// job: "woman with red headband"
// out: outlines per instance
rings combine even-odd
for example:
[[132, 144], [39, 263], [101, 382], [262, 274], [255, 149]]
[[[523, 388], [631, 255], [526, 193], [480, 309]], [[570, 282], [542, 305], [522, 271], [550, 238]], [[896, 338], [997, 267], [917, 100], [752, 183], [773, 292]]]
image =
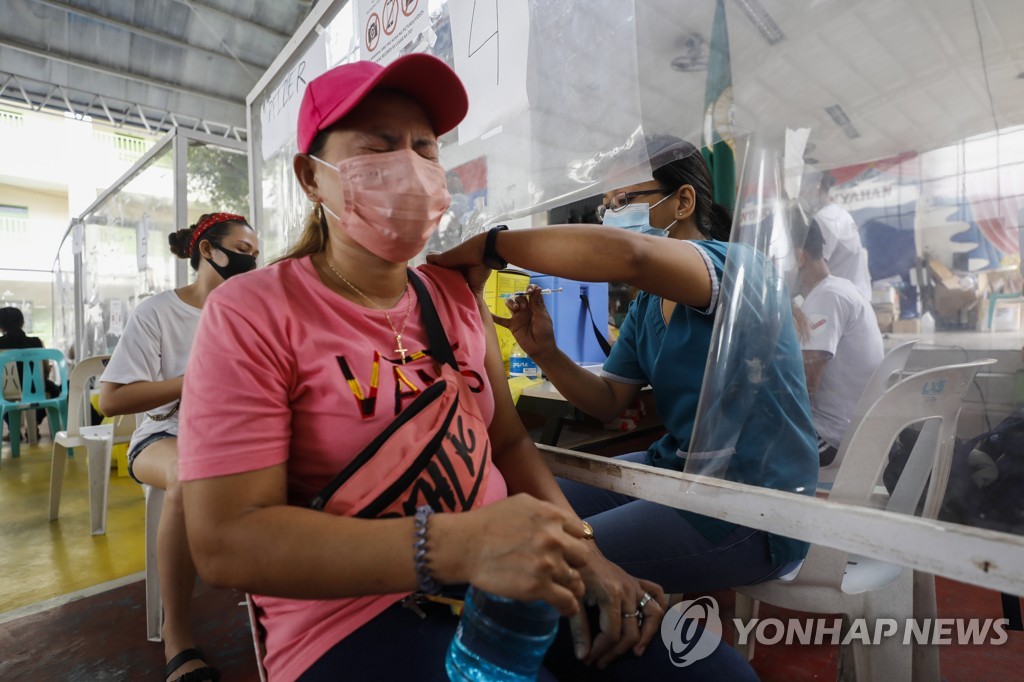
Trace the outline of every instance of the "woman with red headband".
[[259, 246], [256, 234], [243, 216], [226, 213], [204, 214], [196, 224], [168, 235], [171, 251], [180, 258], [188, 258], [197, 275], [194, 282], [182, 288], [163, 292], [139, 303], [101, 378], [100, 407], [105, 415], [144, 413], [129, 445], [129, 475], [138, 482], [166, 490], [158, 533], [158, 568], [164, 612], [163, 637], [167, 666], [165, 678], [187, 682], [219, 679], [219, 671], [207, 665], [195, 644], [189, 625], [190, 605], [196, 572], [187, 541], [178, 475], [178, 414], [185, 370], [203, 306], [209, 294], [228, 278], [255, 269]]

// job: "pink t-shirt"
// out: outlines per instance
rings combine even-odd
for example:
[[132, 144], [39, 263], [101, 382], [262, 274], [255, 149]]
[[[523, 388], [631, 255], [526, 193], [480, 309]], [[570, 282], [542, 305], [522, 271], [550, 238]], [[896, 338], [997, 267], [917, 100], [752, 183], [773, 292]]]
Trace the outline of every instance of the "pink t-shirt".
[[[289, 504], [304, 506], [423, 390], [440, 374], [432, 359], [419, 353], [408, 363], [400, 365], [393, 332], [382, 312], [354, 304], [327, 289], [307, 257], [283, 261], [226, 282], [207, 299], [185, 376], [179, 436], [179, 475], [184, 481], [242, 473], [287, 463]], [[273, 680], [294, 680], [331, 647], [406, 595], [402, 593], [331, 600], [300, 600], [255, 596], [255, 603], [263, 609], [267, 654], [264, 662]], [[493, 394], [484, 368], [485, 336], [476, 302], [459, 273], [425, 265], [417, 270], [431, 295], [462, 372], [478, 399], [483, 418], [490, 424], [494, 410]], [[410, 287], [413, 304], [403, 333], [403, 345], [415, 354], [429, 346], [415, 293]], [[505, 482], [495, 467], [482, 500], [486, 504], [506, 497]], [[404, 297], [390, 313], [394, 325], [400, 329], [409, 303]]]

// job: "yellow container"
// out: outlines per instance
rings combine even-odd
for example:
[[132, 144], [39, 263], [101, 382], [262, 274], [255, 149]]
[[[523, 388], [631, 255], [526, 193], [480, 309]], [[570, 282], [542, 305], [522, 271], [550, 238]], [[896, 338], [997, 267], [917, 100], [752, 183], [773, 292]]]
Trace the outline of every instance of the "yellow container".
[[[526, 272], [512, 269], [507, 269], [492, 272], [485, 285], [484, 294], [489, 310], [498, 317], [508, 318], [512, 315], [507, 308], [505, 302], [510, 294], [525, 290], [530, 282], [530, 277]], [[509, 370], [509, 360], [514, 341], [513, 334], [503, 327], [496, 325], [498, 339], [506, 375]]]

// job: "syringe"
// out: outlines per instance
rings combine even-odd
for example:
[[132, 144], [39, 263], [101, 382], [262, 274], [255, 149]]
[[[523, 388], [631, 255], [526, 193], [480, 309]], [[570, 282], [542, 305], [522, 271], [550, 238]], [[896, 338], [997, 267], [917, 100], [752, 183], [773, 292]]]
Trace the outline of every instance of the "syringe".
[[[503, 298], [515, 298], [528, 295], [526, 291], [518, 291], [502, 295]], [[552, 289], [549, 288], [540, 290], [540, 293], [544, 295], [558, 293], [562, 292], [563, 288], [560, 287]]]

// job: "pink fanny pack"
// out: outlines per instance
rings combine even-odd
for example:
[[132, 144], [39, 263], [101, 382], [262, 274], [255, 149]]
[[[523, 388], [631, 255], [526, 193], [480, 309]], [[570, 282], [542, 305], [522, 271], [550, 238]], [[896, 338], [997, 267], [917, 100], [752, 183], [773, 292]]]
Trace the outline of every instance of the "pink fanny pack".
[[435, 512], [459, 512], [481, 506], [492, 464], [487, 426], [465, 379], [460, 372], [451, 347], [426, 287], [414, 272], [409, 271], [409, 277], [418, 297], [433, 359], [441, 365], [441, 376], [426, 389], [328, 484], [309, 504], [312, 508], [346, 516], [376, 518], [414, 516], [417, 506], [430, 505]]

